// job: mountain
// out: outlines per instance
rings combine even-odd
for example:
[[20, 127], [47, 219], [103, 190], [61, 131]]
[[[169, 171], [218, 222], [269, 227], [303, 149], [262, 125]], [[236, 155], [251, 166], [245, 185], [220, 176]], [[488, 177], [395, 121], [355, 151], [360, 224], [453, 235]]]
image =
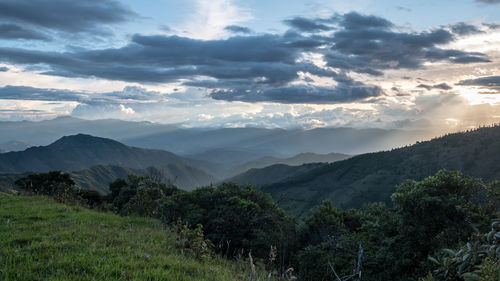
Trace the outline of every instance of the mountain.
[[[353, 156], [339, 153], [319, 154], [308, 152], [306, 153], [301, 153], [289, 158], [279, 158], [268, 156], [257, 159], [256, 160], [250, 161], [235, 168], [231, 171], [233, 175], [237, 175], [245, 172], [251, 169], [258, 169], [277, 164], [284, 164], [290, 166], [297, 166], [310, 163], [330, 163], [346, 159]], [[257, 183], [253, 183], [254, 185]]]
[[292, 177], [298, 174], [301, 174], [322, 166], [327, 165], [323, 163], [311, 163], [309, 164], [305, 164], [298, 166], [291, 166], [283, 164], [277, 164], [266, 167], [260, 169], [254, 168], [247, 171], [224, 181], [229, 182], [233, 182], [244, 185], [249, 184], [256, 186], [261, 186], [270, 184], [282, 181]]
[[[157, 173], [163, 176], [178, 180], [179, 185], [187, 189], [200, 185], [208, 185], [216, 179], [208, 173], [199, 169], [209, 164], [183, 158], [167, 151], [142, 149], [128, 146], [110, 139], [95, 137], [89, 135], [80, 134], [72, 136], [66, 136], [47, 146], [33, 147], [21, 152], [11, 152], [0, 154], [0, 173], [8, 173], [45, 172], [53, 170], [76, 171], [90, 168], [87, 172], [80, 171], [79, 175], [93, 175], [88, 177], [90, 182], [95, 178], [100, 179], [116, 179], [115, 175], [122, 177], [132, 169], [145, 169], [152, 166], [159, 167]], [[103, 169], [91, 168], [98, 165], [113, 165], [118, 167]], [[147, 171], [141, 172], [133, 171], [144, 176]], [[109, 181], [101, 183], [107, 185]]]
[[44, 172], [52, 170], [63, 170], [67, 171], [78, 170], [96, 165], [113, 164], [120, 165], [124, 165], [131, 168], [146, 168], [150, 166], [160, 166], [175, 163], [182, 162], [184, 159], [172, 153], [158, 150], [151, 150], [129, 147], [110, 139], [95, 137], [89, 135], [79, 134], [72, 136], [66, 136], [47, 146], [33, 147], [21, 152], [13, 152], [5, 153], [0, 155], [0, 173], [21, 173], [30, 171], [35, 172]]
[[12, 140], [1, 144], [0, 145], [0, 153], [4, 152], [15, 151], [22, 151], [30, 147], [34, 146], [34, 144], [29, 143], [21, 141]]
[[346, 208], [351, 207], [358, 207], [368, 202], [383, 202], [390, 203], [390, 195], [395, 190], [395, 186], [406, 179], [420, 180], [427, 176], [434, 175], [439, 169], [458, 170], [468, 175], [482, 178], [487, 182], [500, 178], [500, 126], [482, 128], [472, 131], [452, 134], [413, 145], [389, 151], [359, 155], [345, 160], [320, 166], [311, 170], [289, 177], [279, 182], [263, 186], [262, 190], [269, 193], [276, 199], [286, 196], [287, 200], [280, 201], [281, 206], [296, 215], [305, 214], [314, 206], [326, 199], [330, 200], [337, 206]]

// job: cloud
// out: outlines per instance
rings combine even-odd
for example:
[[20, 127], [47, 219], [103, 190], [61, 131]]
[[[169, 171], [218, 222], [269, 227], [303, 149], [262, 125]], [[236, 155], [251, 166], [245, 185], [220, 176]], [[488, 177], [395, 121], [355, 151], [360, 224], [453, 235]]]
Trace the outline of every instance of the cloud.
[[120, 109], [121, 112], [126, 114], [129, 115], [135, 114], [135, 111], [130, 107], [126, 107], [122, 104], [119, 105]]
[[0, 18], [16, 23], [29, 24], [54, 30], [68, 32], [100, 32], [100, 25], [121, 23], [138, 16], [119, 2], [114, 0], [97, 0], [77, 1], [55, 0], [5, 0], [0, 2]]
[[327, 31], [332, 29], [333, 28], [322, 23], [321, 24], [319, 20], [310, 19], [302, 17], [293, 17], [295, 18], [285, 20], [284, 23], [298, 30], [305, 32], [312, 32]]
[[36, 31], [28, 29], [25, 28], [15, 24], [0, 24], [0, 39], [27, 39], [36, 40], [49, 41], [50, 37]]
[[154, 91], [149, 91], [143, 88], [132, 86], [126, 86], [123, 90], [119, 91], [99, 93], [95, 93], [69, 90], [65, 89], [56, 89], [38, 88], [26, 86], [9, 86], [0, 87], [0, 99], [21, 100], [55, 101], [69, 101], [90, 104], [98, 104], [102, 103], [109, 104], [116, 104], [135, 103], [161, 101], [166, 99], [165, 94]]
[[452, 87], [445, 83], [439, 83], [441, 84], [429, 85], [425, 84], [421, 84], [416, 87], [421, 88], [423, 88], [429, 90], [436, 89], [447, 90], [451, 90], [452, 88]]
[[493, 92], [487, 92], [490, 93], [495, 93], [500, 94], [500, 76], [487, 76], [485, 77], [481, 77], [473, 79], [464, 80], [460, 81], [457, 85], [468, 86], [477, 86], [483, 89], [487, 89], [495, 91]]
[[333, 20], [339, 22], [341, 26], [348, 30], [359, 30], [370, 29], [387, 30], [395, 26], [394, 24], [387, 20], [383, 18], [371, 15], [363, 15], [359, 13], [355, 12], [351, 12], [343, 15], [337, 15], [333, 17]]
[[0, 72], [5, 72], [9, 71], [9, 68], [7, 67], [0, 67]]
[[471, 35], [484, 33], [484, 31], [480, 30], [477, 26], [469, 24], [463, 22], [459, 22], [452, 25], [450, 25], [450, 27], [453, 33], [462, 36], [467, 35]]
[[412, 9], [407, 7], [401, 6], [396, 6], [396, 9], [402, 11], [408, 12], [412, 12]]
[[229, 25], [224, 28], [224, 30], [229, 31], [233, 33], [237, 33], [248, 34], [252, 32], [253, 31], [249, 28], [236, 25]]
[[500, 0], [476, 0], [476, 2], [487, 4], [499, 4], [500, 2]]
[[216, 100], [256, 102], [299, 103], [328, 104], [352, 102], [374, 97], [382, 96], [383, 92], [382, 89], [376, 86], [367, 86], [359, 82], [349, 84], [345, 84], [339, 85], [333, 88], [302, 86], [293, 86], [280, 88], [247, 90], [241, 89], [226, 90], [214, 91], [209, 95]]
[[479, 62], [490, 62], [486, 54], [439, 48], [439, 46], [451, 43], [455, 40], [453, 34], [444, 29], [434, 29], [429, 31], [408, 33], [393, 30], [394, 25], [385, 19], [373, 16], [366, 16], [353, 12], [341, 17], [337, 15], [336, 19], [344, 28], [335, 32], [331, 39], [333, 49], [338, 52], [328, 52], [325, 56], [328, 66], [342, 68], [362, 73], [368, 73], [381, 74], [377, 71], [388, 69], [396, 69], [405, 68], [409, 69], [420, 68], [424, 62], [446, 61], [461, 64]]

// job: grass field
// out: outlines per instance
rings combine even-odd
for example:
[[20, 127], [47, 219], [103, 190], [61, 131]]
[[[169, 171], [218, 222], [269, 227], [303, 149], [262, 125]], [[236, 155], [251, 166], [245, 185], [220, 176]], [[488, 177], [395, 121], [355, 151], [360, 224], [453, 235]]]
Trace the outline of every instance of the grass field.
[[68, 206], [57, 203], [48, 197], [0, 195], [0, 280], [174, 280], [249, 280], [242, 269], [242, 265], [217, 257], [201, 262], [190, 256], [182, 255], [178, 249], [174, 248], [174, 237], [156, 220], [134, 217], [123, 217], [110, 213], [97, 212], [77, 206]]

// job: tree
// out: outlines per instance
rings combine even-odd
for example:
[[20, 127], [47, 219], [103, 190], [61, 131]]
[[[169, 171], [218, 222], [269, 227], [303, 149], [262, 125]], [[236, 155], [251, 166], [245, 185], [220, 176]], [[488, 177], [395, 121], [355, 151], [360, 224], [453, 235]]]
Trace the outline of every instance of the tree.
[[430, 265], [427, 257], [435, 251], [444, 247], [449, 247], [465, 241], [472, 231], [471, 223], [479, 221], [481, 206], [474, 200], [479, 191], [486, 189], [481, 180], [463, 175], [459, 172], [441, 170], [434, 176], [429, 177], [419, 182], [407, 180], [400, 185], [392, 196], [395, 211], [399, 218], [398, 236], [397, 244], [400, 249], [400, 259], [396, 260], [395, 269], [405, 275], [410, 276], [423, 276], [429, 269]]

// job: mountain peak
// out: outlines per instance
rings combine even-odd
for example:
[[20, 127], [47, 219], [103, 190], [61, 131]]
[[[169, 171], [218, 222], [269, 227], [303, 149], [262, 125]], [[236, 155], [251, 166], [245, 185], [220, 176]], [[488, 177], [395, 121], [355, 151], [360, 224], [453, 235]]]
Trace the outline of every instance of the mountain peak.
[[94, 136], [86, 134], [78, 134], [76, 135], [64, 136], [50, 145], [50, 147], [62, 149], [63, 148], [77, 147], [100, 146], [104, 145], [109, 146], [125, 146], [118, 142], [111, 139], [99, 137]]

